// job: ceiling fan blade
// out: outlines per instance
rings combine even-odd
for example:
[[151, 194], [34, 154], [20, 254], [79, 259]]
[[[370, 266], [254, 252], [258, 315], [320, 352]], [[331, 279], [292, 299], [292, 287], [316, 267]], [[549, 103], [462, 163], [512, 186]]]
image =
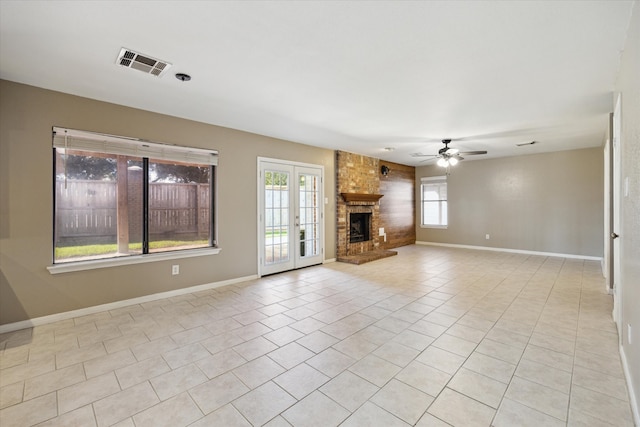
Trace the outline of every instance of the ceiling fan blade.
[[412, 157], [431, 157], [433, 158], [438, 157], [437, 155], [433, 155], [418, 153], [413, 153], [409, 155]]
[[458, 154], [469, 155], [478, 155], [487, 154], [487, 151], [485, 150], [479, 150], [477, 151], [471, 151], [461, 152]]
[[464, 157], [463, 157], [458, 154], [455, 155], [451, 157], [458, 159], [456, 160], [464, 160]]

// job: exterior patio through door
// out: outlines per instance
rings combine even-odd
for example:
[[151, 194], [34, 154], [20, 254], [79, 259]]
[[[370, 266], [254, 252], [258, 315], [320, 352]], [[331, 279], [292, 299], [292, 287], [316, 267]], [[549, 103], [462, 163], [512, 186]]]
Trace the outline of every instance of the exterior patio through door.
[[259, 275], [266, 275], [322, 263], [324, 250], [323, 215], [323, 194], [322, 189], [323, 167], [319, 166], [268, 159], [258, 159], [259, 173], [259, 184], [258, 188], [259, 200], [258, 226], [259, 234]]

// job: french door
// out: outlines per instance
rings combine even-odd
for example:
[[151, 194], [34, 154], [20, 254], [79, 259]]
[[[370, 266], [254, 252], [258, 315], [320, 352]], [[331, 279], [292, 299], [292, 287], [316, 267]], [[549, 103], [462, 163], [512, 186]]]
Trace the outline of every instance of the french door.
[[259, 167], [259, 213], [258, 217], [259, 225], [259, 275], [266, 275], [322, 263], [324, 250], [323, 215], [323, 194], [322, 189], [323, 167], [319, 166], [280, 161], [271, 159], [258, 159]]

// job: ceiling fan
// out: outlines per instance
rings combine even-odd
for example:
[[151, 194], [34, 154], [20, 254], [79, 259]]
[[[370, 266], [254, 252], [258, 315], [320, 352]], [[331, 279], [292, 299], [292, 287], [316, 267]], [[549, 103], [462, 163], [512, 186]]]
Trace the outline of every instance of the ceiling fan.
[[459, 161], [464, 159], [463, 155], [478, 155], [487, 154], [486, 150], [460, 152], [457, 148], [449, 148], [449, 144], [451, 143], [452, 139], [443, 139], [442, 142], [445, 146], [439, 150], [437, 155], [427, 155], [418, 153], [411, 154], [412, 157], [432, 157], [429, 159], [425, 159], [424, 161], [432, 160], [433, 159], [438, 158], [437, 164], [442, 167], [455, 166]]

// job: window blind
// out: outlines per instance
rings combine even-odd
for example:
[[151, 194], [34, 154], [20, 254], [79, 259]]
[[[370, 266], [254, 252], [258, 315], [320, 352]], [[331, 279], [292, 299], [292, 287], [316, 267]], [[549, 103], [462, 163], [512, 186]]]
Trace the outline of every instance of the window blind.
[[218, 151], [150, 142], [137, 139], [70, 129], [53, 127], [53, 147], [59, 149], [65, 149], [121, 155], [190, 163], [214, 165], [218, 165]]
[[421, 177], [421, 183], [446, 183], [446, 176], [435, 176], [433, 177]]
[[422, 177], [421, 181], [423, 192], [423, 201], [441, 201], [439, 200], [447, 201], [447, 185], [446, 176], [439, 176], [437, 177]]

